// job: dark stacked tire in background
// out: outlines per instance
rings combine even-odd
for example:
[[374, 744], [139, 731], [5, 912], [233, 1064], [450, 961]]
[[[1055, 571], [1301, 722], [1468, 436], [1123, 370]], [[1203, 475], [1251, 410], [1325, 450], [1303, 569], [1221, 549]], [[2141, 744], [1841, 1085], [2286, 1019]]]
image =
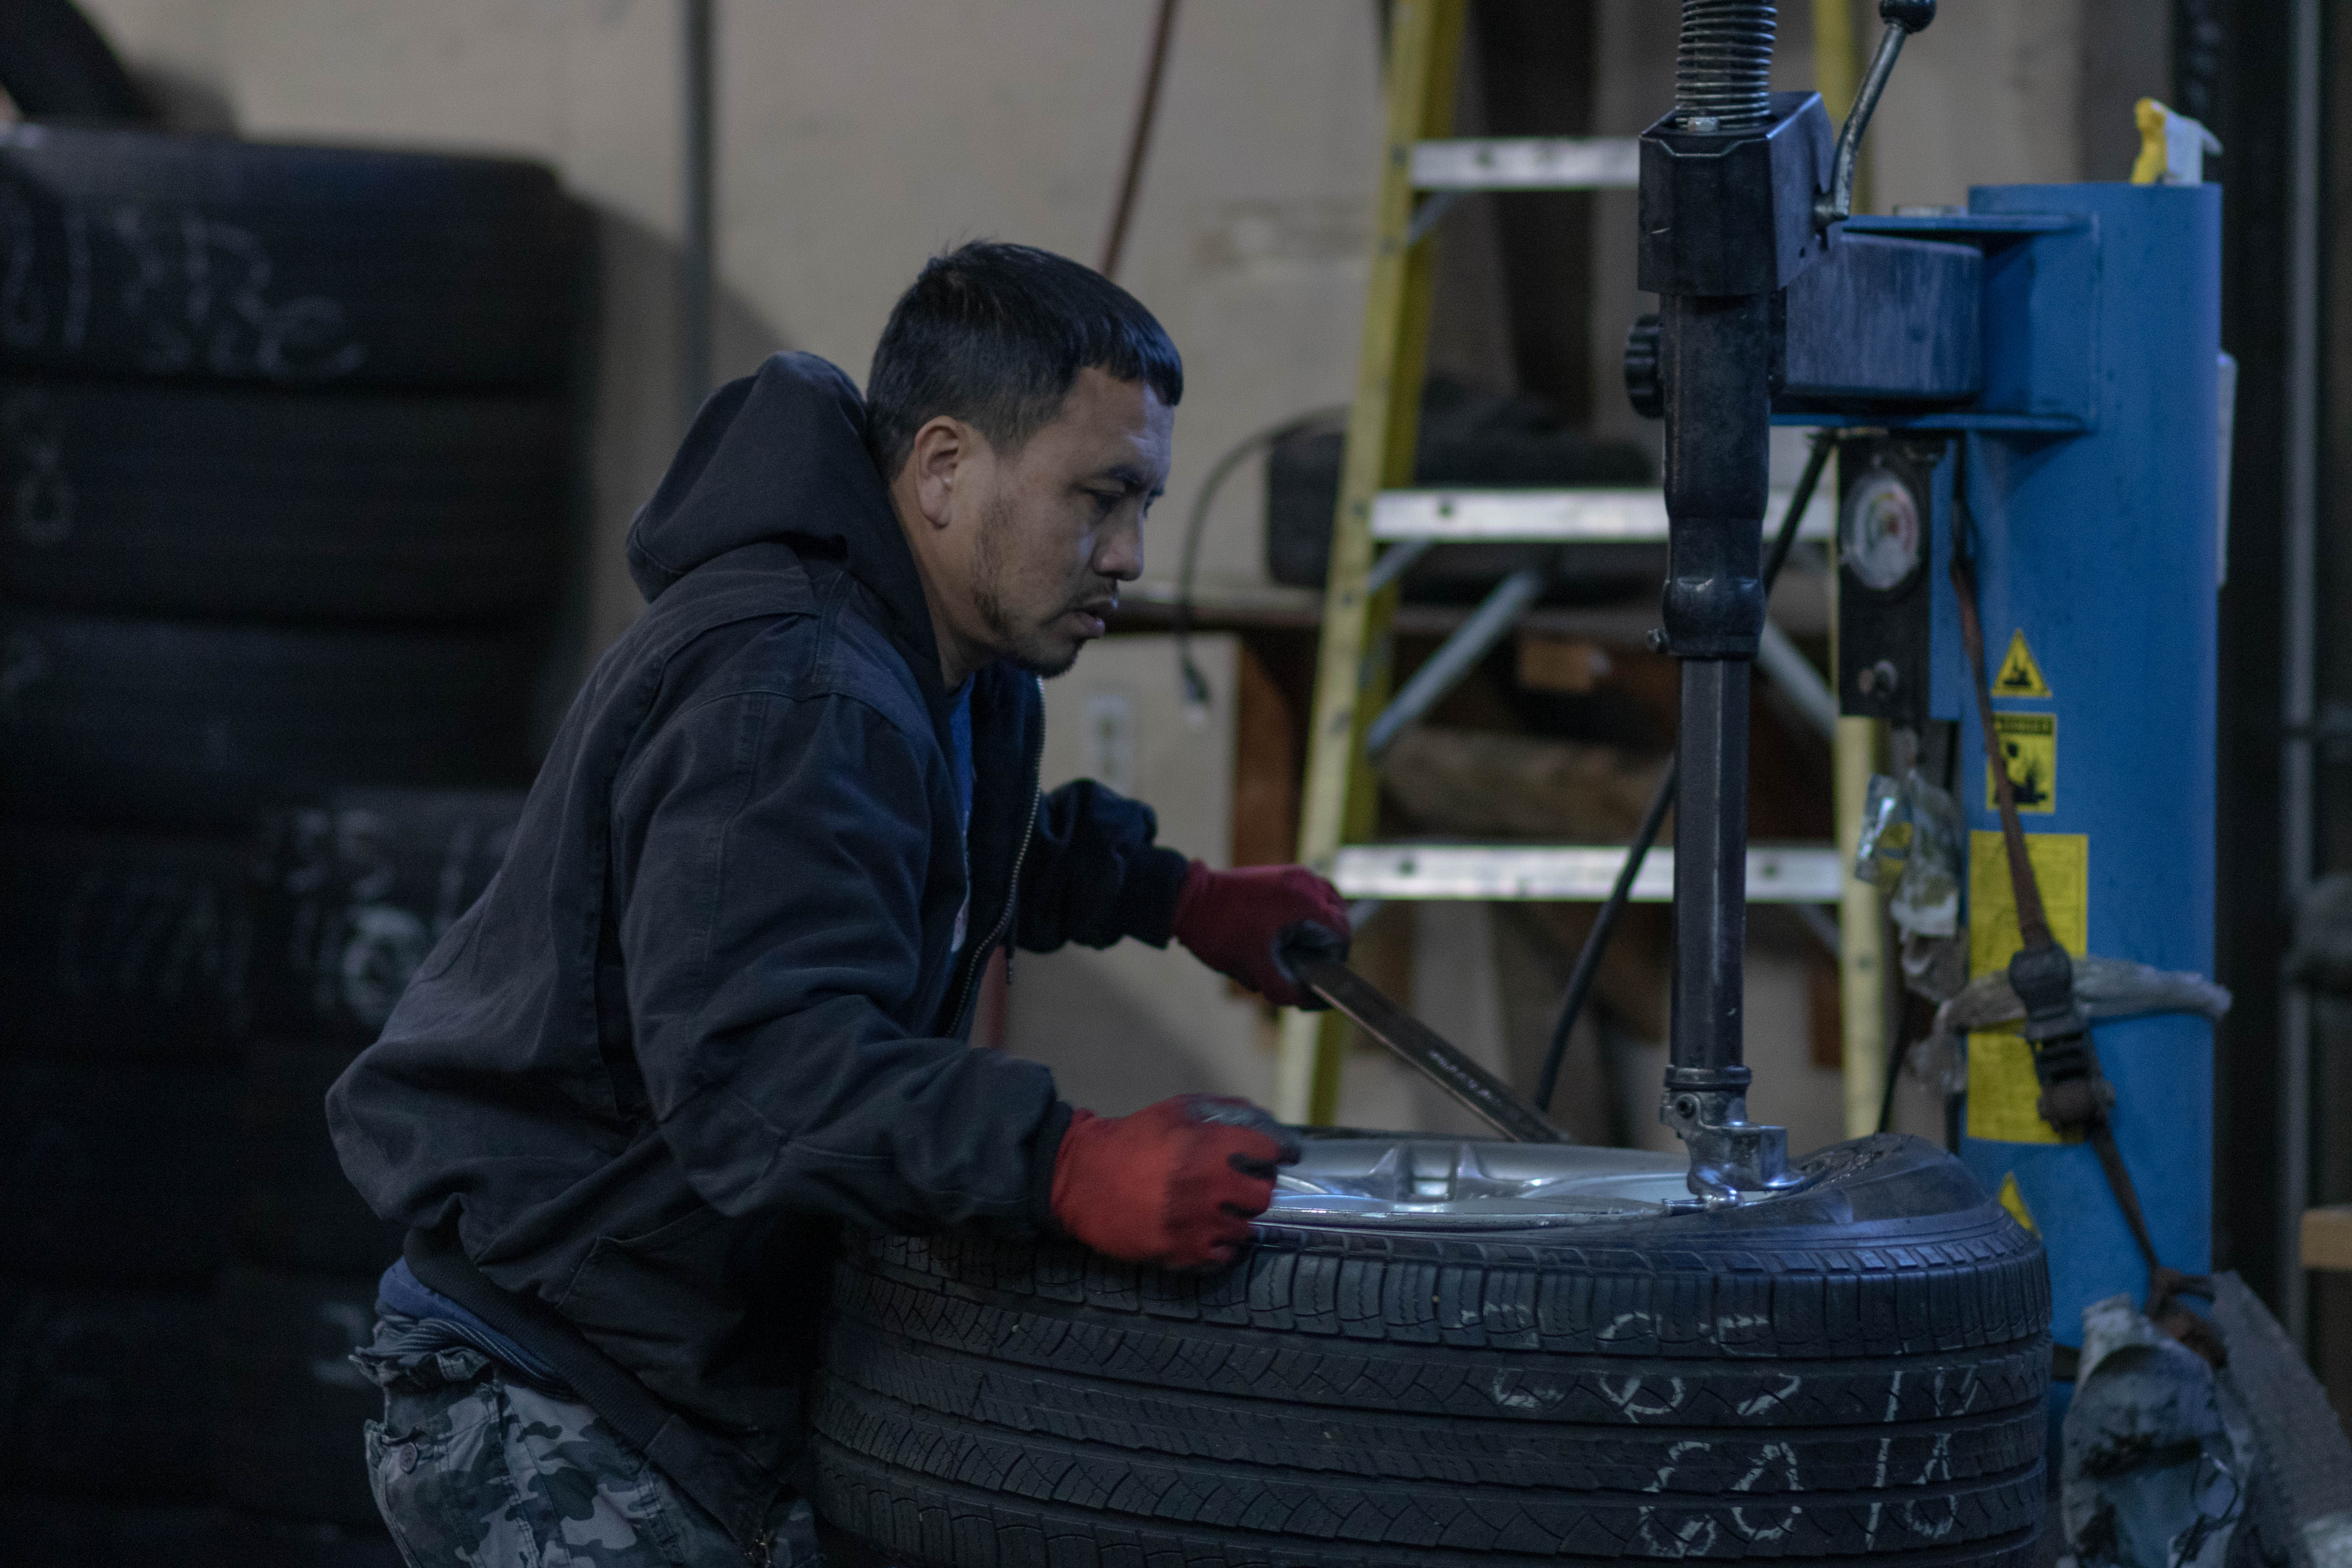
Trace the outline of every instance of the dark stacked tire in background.
[[[583, 216], [543, 167], [519, 162], [260, 144], [92, 125], [29, 123], [0, 130], [0, 1531], [14, 1563], [396, 1563], [368, 1495], [359, 1426], [379, 1400], [342, 1358], [369, 1333], [375, 1278], [399, 1245], [341, 1181], [320, 1106], [327, 1086], [382, 1024], [410, 968], [494, 872], [532, 764], [529, 723], [548, 658], [572, 519], [587, 247]], [[32, 4], [0, 26], [0, 80], [37, 113], [24, 41], [26, 16], [73, 32], [70, 5]], [[94, 67], [69, 48], [58, 71], [86, 83]]]
[[378, 1274], [399, 1254], [400, 1229], [374, 1218], [342, 1176], [320, 1110], [328, 1088], [382, 1026], [419, 962], [499, 870], [523, 801], [520, 792], [352, 788], [269, 818], [255, 847], [250, 1045], [236, 1116], [230, 1259], [216, 1297], [215, 1357], [225, 1393], [215, 1459], [220, 1501], [243, 1514], [294, 1513], [350, 1529], [375, 1529], [379, 1522], [358, 1440], [362, 1423], [381, 1412], [382, 1395], [345, 1358], [371, 1336]]

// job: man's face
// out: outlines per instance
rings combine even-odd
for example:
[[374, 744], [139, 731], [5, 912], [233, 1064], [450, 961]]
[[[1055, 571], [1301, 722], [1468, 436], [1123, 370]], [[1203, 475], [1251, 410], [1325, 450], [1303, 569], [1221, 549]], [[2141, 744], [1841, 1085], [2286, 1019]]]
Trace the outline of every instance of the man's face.
[[994, 454], [980, 466], [982, 522], [970, 558], [971, 604], [982, 637], [995, 654], [1038, 676], [1054, 677], [1069, 669], [1086, 642], [1103, 635], [1121, 583], [1135, 580], [1142, 571], [1141, 523], [1165, 486], [1171, 455], [1172, 409], [1144, 382], [1122, 382], [1096, 368], [1080, 371], [1055, 420], [1037, 431], [1011, 458]]

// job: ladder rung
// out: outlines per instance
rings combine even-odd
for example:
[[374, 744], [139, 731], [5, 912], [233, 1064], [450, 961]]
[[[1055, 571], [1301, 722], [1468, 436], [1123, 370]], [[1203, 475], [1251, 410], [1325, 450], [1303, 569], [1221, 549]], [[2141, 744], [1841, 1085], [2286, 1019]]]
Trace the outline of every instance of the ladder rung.
[[1414, 145], [1411, 180], [1416, 190], [1465, 192], [1639, 188], [1639, 142], [1631, 138], [1516, 138], [1425, 140]]
[[[1628, 851], [1622, 847], [1555, 847], [1429, 844], [1346, 845], [1337, 852], [1332, 882], [1349, 899], [1601, 901], [1608, 898]], [[1826, 845], [1749, 848], [1746, 873], [1749, 903], [1836, 903], [1842, 896], [1843, 870], [1839, 851]], [[1631, 897], [1637, 902], [1671, 902], [1675, 858], [1671, 847], [1658, 847], [1647, 855]]]
[[[1375, 500], [1370, 530], [1375, 540], [1607, 543], [1664, 543], [1668, 536], [1664, 499], [1661, 490], [1595, 488], [1570, 489], [1402, 489], [1381, 492]], [[1831, 537], [1835, 502], [1817, 493], [1800, 526], [1800, 539], [1825, 540]], [[1776, 527], [1791, 492], [1772, 490], [1767, 525]]]

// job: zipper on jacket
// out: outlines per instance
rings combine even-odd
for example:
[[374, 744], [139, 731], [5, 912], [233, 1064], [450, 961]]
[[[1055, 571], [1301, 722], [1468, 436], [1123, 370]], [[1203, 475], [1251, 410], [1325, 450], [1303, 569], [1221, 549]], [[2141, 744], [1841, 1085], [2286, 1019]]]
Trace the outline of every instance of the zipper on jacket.
[[1033, 801], [1024, 819], [1023, 837], [1013, 865], [1004, 910], [990, 936], [971, 954], [971, 964], [961, 997], [951, 1019], [951, 1031], [961, 1032], [991, 954], [1010, 926], [1017, 902], [1019, 879], [1033, 836], [1036, 815], [1042, 801], [1042, 757], [1044, 723], [1042, 679], [1035, 682], [1041, 703], [1036, 734], [1030, 747], [1030, 768], [1033, 784]]

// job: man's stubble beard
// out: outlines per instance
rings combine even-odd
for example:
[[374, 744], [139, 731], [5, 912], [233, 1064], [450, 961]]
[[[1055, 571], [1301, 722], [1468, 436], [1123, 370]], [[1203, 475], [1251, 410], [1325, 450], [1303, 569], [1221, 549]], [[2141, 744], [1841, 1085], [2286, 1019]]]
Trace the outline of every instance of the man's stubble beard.
[[992, 637], [993, 653], [1000, 658], [1039, 679], [1054, 679], [1071, 669], [1084, 644], [1073, 642], [1066, 649], [1058, 647], [1042, 653], [1032, 640], [1044, 641], [1044, 627], [1024, 629], [1015, 624], [1002, 587], [1006, 569], [1001, 544], [1013, 530], [1012, 503], [1001, 500], [988, 513], [975, 552], [974, 607]]

